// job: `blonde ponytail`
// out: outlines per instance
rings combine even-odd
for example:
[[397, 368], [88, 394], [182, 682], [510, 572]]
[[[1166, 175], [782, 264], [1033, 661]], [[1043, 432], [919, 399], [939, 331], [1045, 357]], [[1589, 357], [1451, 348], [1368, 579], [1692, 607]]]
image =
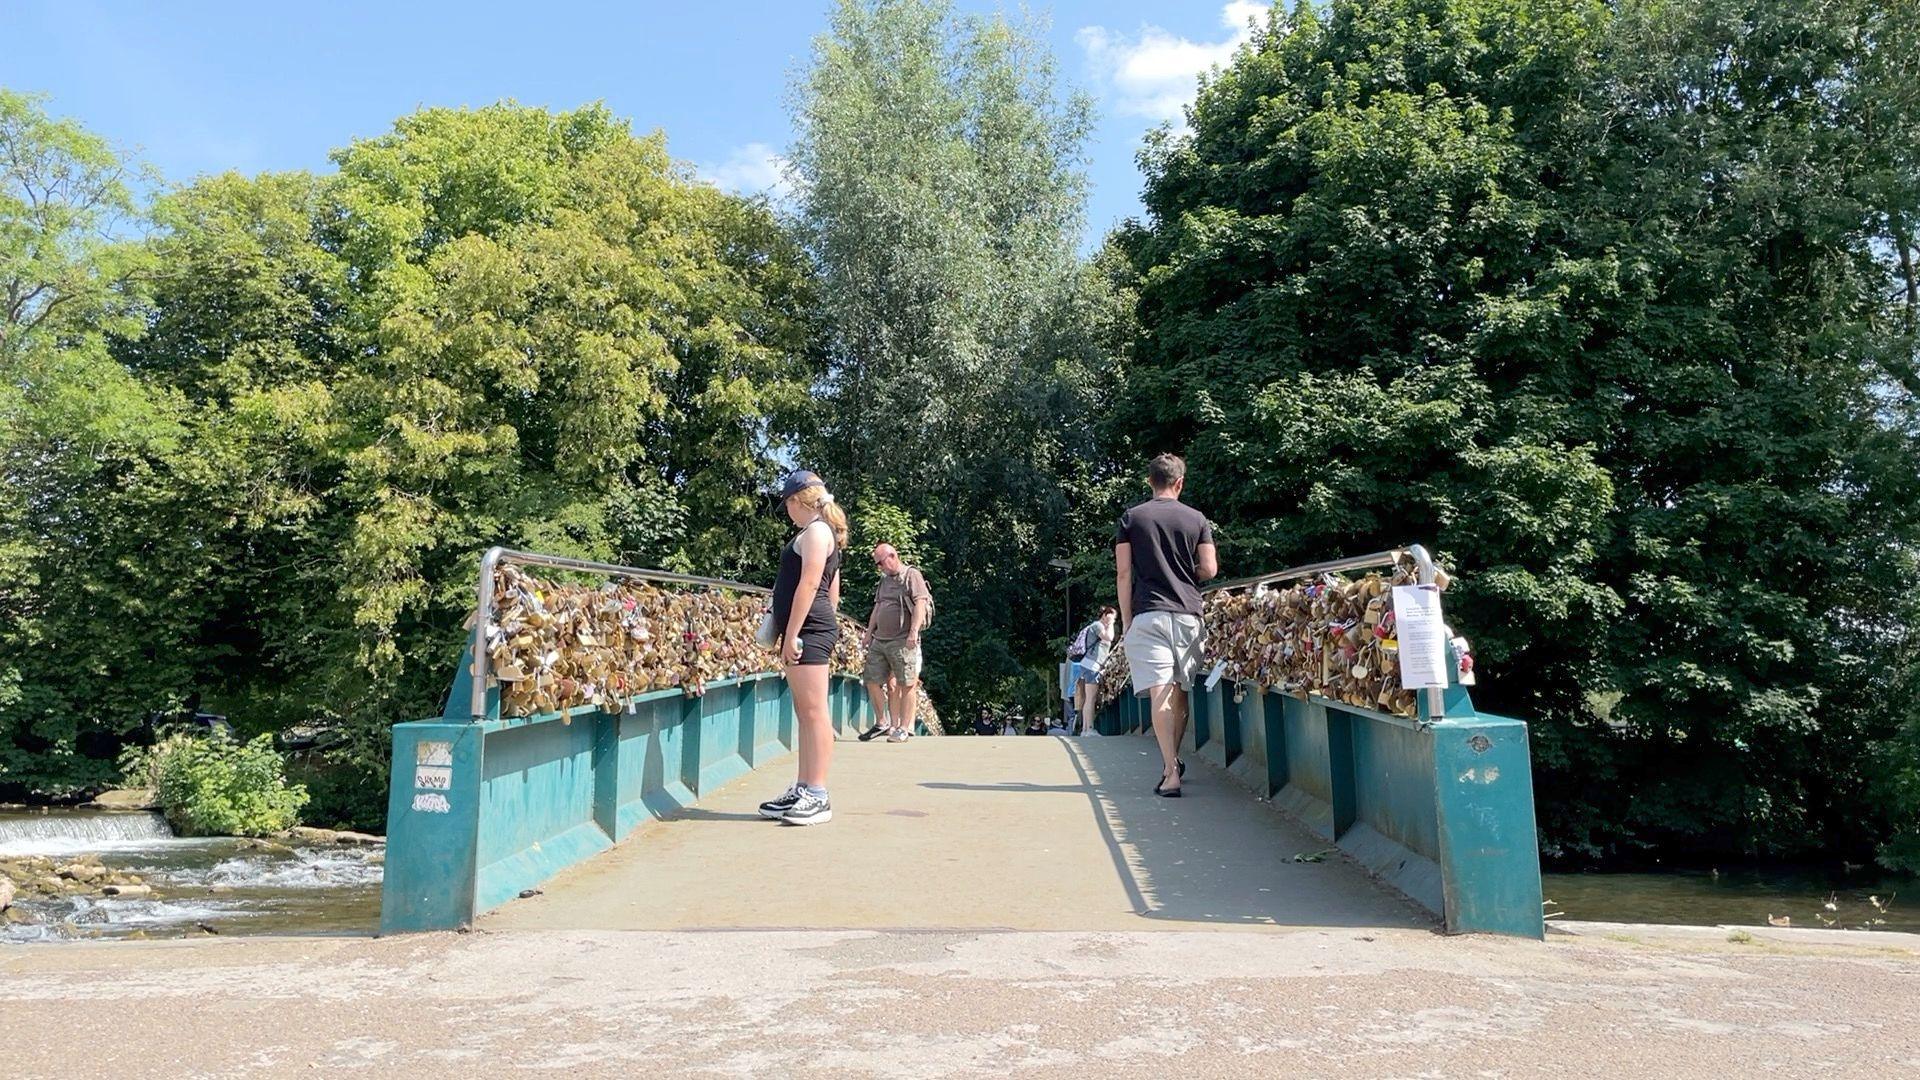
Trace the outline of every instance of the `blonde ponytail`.
[[832, 495], [822, 485], [810, 485], [793, 496], [800, 504], [816, 511], [829, 525], [834, 535], [837, 549], [844, 550], [848, 541], [849, 525], [847, 515]]

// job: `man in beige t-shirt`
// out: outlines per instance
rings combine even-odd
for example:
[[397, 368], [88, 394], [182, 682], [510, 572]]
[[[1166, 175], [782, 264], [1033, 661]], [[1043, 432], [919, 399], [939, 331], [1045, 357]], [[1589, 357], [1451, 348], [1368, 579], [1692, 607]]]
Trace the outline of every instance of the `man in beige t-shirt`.
[[865, 634], [867, 657], [863, 677], [876, 717], [884, 717], [876, 728], [862, 736], [863, 740], [884, 733], [890, 742], [902, 742], [911, 736], [917, 709], [917, 683], [921, 670], [920, 632], [927, 620], [930, 594], [921, 572], [905, 563], [892, 545], [883, 543], [874, 548], [873, 557], [881, 575]]

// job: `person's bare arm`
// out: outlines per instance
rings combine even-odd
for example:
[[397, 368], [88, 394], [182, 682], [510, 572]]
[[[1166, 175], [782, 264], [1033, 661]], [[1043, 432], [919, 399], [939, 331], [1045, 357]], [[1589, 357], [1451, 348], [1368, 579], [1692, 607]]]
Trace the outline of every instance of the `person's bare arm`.
[[837, 614], [839, 608], [841, 576], [837, 569], [829, 586], [830, 605]]
[[925, 624], [928, 594], [923, 577], [915, 573], [920, 586], [919, 594], [915, 596], [910, 589], [909, 598], [912, 612], [907, 640], [910, 646], [918, 646], [920, 639], [920, 634]]
[[1123, 636], [1130, 626], [1132, 617], [1131, 606], [1131, 584], [1133, 569], [1131, 563], [1131, 544], [1126, 542], [1116, 543], [1115, 552], [1117, 597], [1120, 631]]
[[1216, 546], [1211, 543], [1204, 543], [1197, 546], [1196, 551], [1196, 579], [1203, 582], [1214, 578], [1218, 573], [1218, 563]]

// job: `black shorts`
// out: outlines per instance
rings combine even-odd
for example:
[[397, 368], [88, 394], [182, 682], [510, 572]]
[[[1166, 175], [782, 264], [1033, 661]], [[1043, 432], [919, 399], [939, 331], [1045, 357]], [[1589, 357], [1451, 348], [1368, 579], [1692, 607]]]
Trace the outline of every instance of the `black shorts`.
[[837, 626], [824, 629], [802, 629], [800, 635], [801, 647], [801, 657], [796, 666], [816, 666], [828, 664], [835, 646], [841, 633]]

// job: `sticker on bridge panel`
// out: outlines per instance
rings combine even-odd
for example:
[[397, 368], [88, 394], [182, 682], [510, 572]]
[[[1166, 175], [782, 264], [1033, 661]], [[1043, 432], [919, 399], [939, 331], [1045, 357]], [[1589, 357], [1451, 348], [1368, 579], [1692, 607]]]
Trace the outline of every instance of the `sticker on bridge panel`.
[[450, 802], [444, 794], [436, 793], [415, 793], [412, 802], [412, 810], [418, 812], [446, 814], [451, 812]]
[[416, 767], [415, 780], [415, 788], [443, 791], [451, 789], [452, 769], [446, 766], [421, 765]]
[[450, 767], [452, 763], [452, 744], [448, 741], [422, 741], [416, 744], [416, 764], [426, 766], [439, 766]]

